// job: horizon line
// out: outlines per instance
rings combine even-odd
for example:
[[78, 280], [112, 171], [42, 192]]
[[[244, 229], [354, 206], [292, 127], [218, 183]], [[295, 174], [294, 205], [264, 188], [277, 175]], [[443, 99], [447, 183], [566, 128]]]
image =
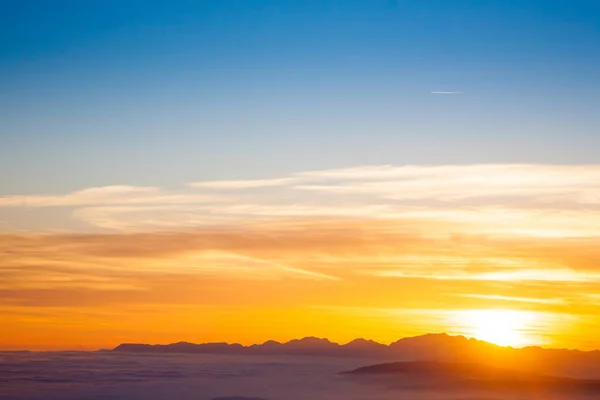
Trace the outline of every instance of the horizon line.
[[254, 343], [245, 345], [238, 342], [215, 341], [209, 342], [190, 342], [185, 340], [167, 343], [122, 342], [111, 348], [102, 348], [86, 350], [76, 349], [71, 348], [47, 350], [17, 349], [4, 349], [0, 348], [0, 353], [17, 353], [21, 352], [42, 353], [65, 352], [85, 352], [87, 353], [113, 351], [123, 345], [160, 346], [168, 346], [176, 344], [204, 345], [211, 344], [225, 344], [229, 346], [236, 345], [246, 348], [263, 345], [269, 342], [273, 342], [284, 345], [294, 341], [299, 341], [307, 339], [325, 340], [332, 344], [342, 347], [358, 340], [362, 340], [388, 347], [402, 340], [432, 336], [444, 336], [452, 338], [462, 338], [468, 341], [483, 343], [505, 349], [533, 349], [575, 351], [587, 353], [598, 352], [600, 348], [589, 350], [585, 350], [577, 348], [549, 347], [541, 345], [514, 346], [506, 345], [501, 345], [470, 336], [458, 334], [451, 334], [444, 332], [431, 332], [418, 335], [401, 337], [387, 344], [379, 342], [375, 340], [362, 337], [358, 337], [347, 342], [339, 343], [324, 337], [312, 336], [312, 335], [294, 338], [282, 342], [271, 339], [266, 340], [261, 343]]

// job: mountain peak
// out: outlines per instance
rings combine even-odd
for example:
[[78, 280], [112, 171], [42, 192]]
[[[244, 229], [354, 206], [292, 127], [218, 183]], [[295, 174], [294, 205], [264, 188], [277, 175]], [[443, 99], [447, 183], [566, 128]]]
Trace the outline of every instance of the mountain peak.
[[329, 346], [331, 345], [340, 346], [336, 343], [332, 342], [328, 339], [324, 338], [319, 338], [311, 336], [307, 337], [306, 337], [299, 339], [294, 339], [289, 341], [284, 345], [314, 345]]
[[461, 335], [450, 335], [446, 333], [428, 333], [422, 335], [411, 337], [402, 338], [391, 344], [392, 346], [395, 345], [405, 343], [415, 344], [419, 343], [424, 344], [433, 344], [456, 343], [458, 342], [465, 343], [471, 340]]
[[[261, 345], [264, 346], [276, 346], [281, 345], [281, 343], [277, 341], [273, 340], [268, 340]], [[258, 345], [253, 345], [256, 346]]]
[[383, 346], [388, 347], [384, 345], [375, 341], [368, 339], [361, 338], [357, 338], [345, 344], [344, 346], [353, 347], [366, 347]]
[[352, 344], [359, 344], [374, 343], [378, 343], [374, 341], [369, 339], [359, 338], [357, 338], [347, 343], [347, 345]]

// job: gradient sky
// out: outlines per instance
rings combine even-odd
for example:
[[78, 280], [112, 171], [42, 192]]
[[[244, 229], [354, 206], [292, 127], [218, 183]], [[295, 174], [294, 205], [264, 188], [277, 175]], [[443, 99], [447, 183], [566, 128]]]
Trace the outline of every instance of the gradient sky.
[[[400, 336], [443, 330], [513, 344], [600, 348], [592, 333], [600, 328], [600, 33], [599, 1], [382, 0], [344, 1], [45, 1], [9, 0], [0, 4], [0, 312], [8, 327], [0, 332], [0, 348], [96, 348], [126, 341], [154, 342], [227, 340], [248, 343], [314, 334], [341, 341], [363, 336], [388, 342]], [[485, 326], [491, 315], [512, 325], [513, 341], [491, 337]]]

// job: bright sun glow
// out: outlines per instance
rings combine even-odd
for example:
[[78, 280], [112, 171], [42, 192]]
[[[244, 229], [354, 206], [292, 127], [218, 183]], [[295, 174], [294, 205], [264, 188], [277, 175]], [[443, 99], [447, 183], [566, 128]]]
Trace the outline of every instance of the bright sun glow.
[[508, 310], [465, 310], [457, 313], [455, 322], [463, 328], [466, 335], [481, 340], [504, 346], [520, 347], [535, 344], [537, 344], [532, 332], [538, 318], [536, 313], [526, 311]]

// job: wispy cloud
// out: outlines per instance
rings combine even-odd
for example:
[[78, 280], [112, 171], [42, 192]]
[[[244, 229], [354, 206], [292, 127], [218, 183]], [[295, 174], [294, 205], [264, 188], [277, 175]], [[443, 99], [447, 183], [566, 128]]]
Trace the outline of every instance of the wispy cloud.
[[451, 271], [442, 268], [427, 273], [408, 271], [402, 269], [392, 270], [383, 270], [375, 273], [379, 276], [406, 278], [416, 278], [446, 280], [470, 280], [483, 281], [514, 282], [516, 281], [523, 282], [600, 282], [600, 273], [594, 273], [565, 269], [558, 269], [552, 268], [535, 270], [523, 269], [516, 269], [513, 271], [505, 271], [478, 273], [470, 273], [466, 271]]
[[202, 203], [224, 201], [223, 197], [212, 195], [193, 193], [174, 193], [155, 187], [121, 186], [105, 186], [85, 189], [61, 195], [38, 195], [0, 196], [0, 207], [65, 207], [99, 205], [152, 204], [171, 204]]
[[436, 235], [463, 234], [513, 235], [547, 237], [581, 237], [600, 236], [600, 166], [501, 164], [481, 164], [475, 165], [419, 166], [370, 166], [303, 172], [271, 179], [195, 182], [178, 191], [150, 187], [114, 186], [86, 189], [62, 195], [0, 196], [0, 208], [71, 208], [75, 218], [101, 228], [127, 231], [202, 226], [240, 226], [260, 220], [269, 221], [303, 218], [334, 218], [391, 220], [403, 229], [418, 229]]
[[268, 179], [244, 180], [216, 181], [198, 182], [188, 184], [188, 186], [195, 188], [225, 190], [239, 190], [279, 186], [285, 186], [301, 180], [301, 179], [294, 177], [288, 177], [290, 178]]
[[[436, 236], [419, 232], [422, 220], [415, 225], [404, 225], [385, 219], [309, 218], [258, 220], [252, 223], [188, 229], [177, 227], [146, 232], [96, 234], [0, 234], [0, 304], [11, 309], [10, 326], [44, 333], [61, 326], [61, 336], [70, 334], [65, 324], [71, 321], [82, 335], [90, 329], [108, 335], [127, 326], [130, 332], [160, 332], [162, 323], [180, 327], [174, 340], [181, 340], [193, 321], [203, 321], [193, 328], [195, 332], [221, 332], [234, 321], [241, 326], [259, 326], [263, 333], [271, 329], [273, 320], [279, 321], [278, 329], [307, 329], [315, 319], [331, 321], [326, 325], [368, 327], [381, 332], [402, 321], [402, 310], [460, 309], [466, 306], [496, 305], [500, 301], [512, 307], [585, 316], [597, 312], [597, 299], [592, 296], [581, 302], [578, 296], [596, 293], [600, 278], [597, 262], [600, 256], [600, 241], [591, 237], [573, 240], [560, 238], [519, 237], [504, 239], [481, 235]], [[312, 305], [398, 310], [398, 314], [377, 322], [380, 314], [352, 315], [331, 311], [325, 316], [309, 311]], [[94, 316], [95, 310], [122, 310], [124, 321]], [[140, 317], [138, 308], [157, 309], [157, 305], [173, 307], [149, 318]], [[50, 322], [42, 317], [28, 317], [27, 312], [45, 313], [58, 308], [61, 314]], [[425, 333], [438, 325], [424, 319], [420, 310], [418, 322]], [[550, 301], [557, 292], [566, 302]], [[145, 326], [128, 327], [129, 319]], [[86, 317], [72, 317], [70, 311], [75, 310]], [[264, 311], [274, 305], [282, 308], [278, 311]], [[245, 308], [232, 316], [231, 308]], [[210, 340], [224, 340], [215, 333]], [[184, 307], [194, 308], [182, 314]]]
[[565, 300], [558, 298], [539, 298], [523, 297], [519, 297], [496, 295], [474, 294], [460, 294], [459, 296], [478, 299], [491, 300], [505, 301], [512, 302], [535, 303], [542, 304], [563, 304]]
[[[109, 266], [122, 269], [133, 259], [146, 271], [167, 271], [170, 265], [179, 272], [209, 276], [239, 276], [265, 279], [296, 276], [306, 278], [336, 280], [341, 265], [348, 273], [379, 278], [424, 279], [437, 281], [583, 283], [600, 281], [596, 263], [600, 252], [600, 166], [484, 164], [479, 165], [421, 166], [370, 166], [305, 172], [263, 180], [202, 182], [191, 184], [187, 190], [175, 191], [153, 187], [113, 186], [87, 189], [63, 195], [7, 196], [0, 198], [0, 208], [11, 210], [26, 204], [30, 209], [69, 208], [74, 218], [94, 226], [122, 233], [115, 235], [33, 235], [30, 239], [5, 236], [16, 244], [3, 248], [5, 259], [24, 268], [40, 265], [49, 266], [74, 260], [92, 269]], [[133, 255], [114, 254], [115, 249], [128, 248]], [[84, 253], [72, 254], [75, 247]]]

